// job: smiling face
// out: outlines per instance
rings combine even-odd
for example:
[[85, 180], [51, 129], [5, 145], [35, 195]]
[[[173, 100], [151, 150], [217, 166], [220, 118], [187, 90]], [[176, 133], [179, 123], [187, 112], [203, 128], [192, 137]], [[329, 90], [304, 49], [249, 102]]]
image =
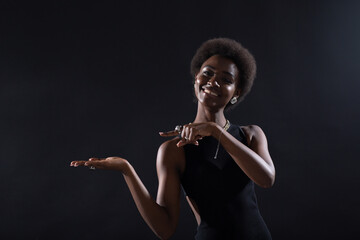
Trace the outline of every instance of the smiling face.
[[228, 58], [217, 55], [214, 55], [206, 60], [202, 65], [196, 77], [194, 85], [195, 89], [195, 94], [197, 98], [199, 103], [209, 108], [214, 108], [214, 110], [223, 109], [229, 102], [234, 96], [236, 97], [240, 95], [240, 90], [236, 87], [239, 76], [239, 72], [236, 66], [233, 61]]

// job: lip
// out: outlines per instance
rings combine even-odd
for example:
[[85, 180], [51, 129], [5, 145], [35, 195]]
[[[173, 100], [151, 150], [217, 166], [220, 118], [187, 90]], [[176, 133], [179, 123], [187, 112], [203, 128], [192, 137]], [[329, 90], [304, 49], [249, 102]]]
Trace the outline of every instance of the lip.
[[211, 88], [204, 86], [203, 85], [202, 90], [203, 92], [207, 94], [212, 96], [217, 97], [219, 96], [219, 94]]

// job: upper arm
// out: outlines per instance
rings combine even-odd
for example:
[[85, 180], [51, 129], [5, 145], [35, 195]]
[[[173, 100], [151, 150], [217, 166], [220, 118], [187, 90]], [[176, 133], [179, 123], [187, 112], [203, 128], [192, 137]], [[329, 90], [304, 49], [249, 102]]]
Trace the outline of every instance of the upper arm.
[[175, 145], [174, 141], [170, 140], [162, 144], [159, 149], [157, 159], [156, 165], [159, 184], [158, 187], [157, 199], [156, 201], [160, 206], [164, 207], [167, 213], [172, 226], [175, 228], [177, 224], [179, 216], [180, 202], [180, 172], [179, 163], [184, 156], [183, 150]]
[[249, 148], [251, 149], [261, 157], [268, 165], [274, 172], [275, 170], [274, 165], [271, 157], [269, 152], [267, 139], [264, 132], [263, 131], [259, 126], [255, 125], [251, 125], [249, 126], [243, 128], [243, 129], [246, 134], [248, 138]]

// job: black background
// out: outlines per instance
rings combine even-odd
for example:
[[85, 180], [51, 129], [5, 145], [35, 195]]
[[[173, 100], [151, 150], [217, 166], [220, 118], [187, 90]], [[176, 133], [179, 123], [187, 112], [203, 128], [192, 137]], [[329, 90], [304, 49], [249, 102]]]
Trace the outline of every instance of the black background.
[[[157, 239], [139, 215], [121, 175], [117, 172], [70, 168], [69, 161], [91, 157], [122, 156], [130, 161], [154, 197], [157, 189], [155, 162], [158, 147], [164, 139], [158, 136], [158, 131], [173, 129], [174, 125], [191, 122], [196, 114], [189, 65], [193, 54], [203, 41], [215, 37], [228, 37], [238, 40], [254, 54], [258, 65], [258, 73], [252, 91], [238, 107], [226, 115], [231, 122], [242, 125], [257, 124], [265, 131], [277, 172], [276, 184], [270, 189], [256, 188], [260, 209], [274, 239], [352, 239], [360, 234], [358, 217], [360, 213], [358, 190], [360, 165], [357, 155], [359, 136], [360, 14], [360, 1], [248, 1], [104, 1], [88, 1], [81, 3], [70, 1], [49, 1], [38, 3], [31, 1], [1, 1], [0, 58], [0, 140], [0, 239]], [[196, 229], [196, 223], [188, 206], [182, 201], [181, 219], [173, 239], [192, 239]]]

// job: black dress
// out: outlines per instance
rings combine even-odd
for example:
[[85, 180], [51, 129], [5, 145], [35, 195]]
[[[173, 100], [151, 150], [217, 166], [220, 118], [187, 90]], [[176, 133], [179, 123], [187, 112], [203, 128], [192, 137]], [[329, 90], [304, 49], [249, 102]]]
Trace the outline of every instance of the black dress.
[[[254, 190], [254, 184], [239, 167], [221, 145], [218, 154], [217, 159], [214, 158], [218, 141], [212, 137], [205, 137], [199, 142], [200, 146], [188, 145], [184, 146], [186, 161], [186, 166], [183, 174], [181, 178], [181, 183], [186, 195], [192, 199], [198, 207], [201, 218], [201, 222], [198, 227], [195, 239], [200, 240], [231, 240], [235, 239], [248, 240], [252, 239], [263, 240], [270, 240], [271, 236], [263, 219], [260, 215]], [[231, 125], [227, 131], [244, 144], [246, 144], [246, 138], [244, 133], [239, 126]]]

